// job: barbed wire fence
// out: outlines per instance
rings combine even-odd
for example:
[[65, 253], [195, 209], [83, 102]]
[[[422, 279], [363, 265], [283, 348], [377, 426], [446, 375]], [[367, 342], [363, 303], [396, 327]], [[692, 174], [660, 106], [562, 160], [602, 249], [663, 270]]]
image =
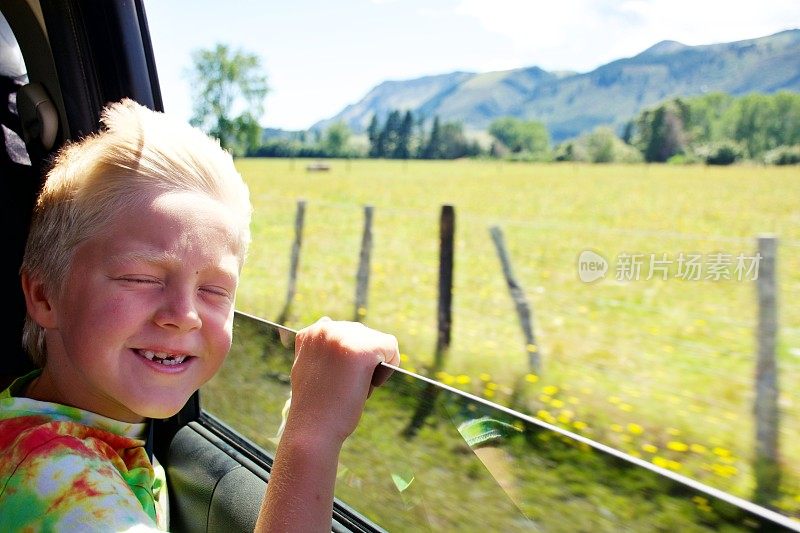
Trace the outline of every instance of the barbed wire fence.
[[[755, 477], [754, 501], [768, 506], [779, 495], [780, 473], [779, 434], [784, 434], [779, 424], [779, 367], [776, 357], [776, 340], [779, 331], [792, 335], [800, 335], [799, 327], [779, 328], [777, 309], [778, 289], [776, 275], [778, 240], [774, 235], [761, 235], [756, 238], [757, 257], [760, 261], [755, 279], [758, 309], [755, 321], [745, 321], [718, 316], [695, 315], [695, 319], [713, 321], [743, 327], [754, 328], [756, 341], [754, 372], [754, 381], [730, 375], [726, 379], [751, 387], [754, 392], [753, 410], [755, 431], [753, 468]], [[496, 252], [503, 276], [516, 312], [523, 339], [523, 349], [530, 372], [538, 376], [545, 371], [546, 361], [537, 339], [534, 323], [535, 310], [531, 303], [537, 294], [524, 288], [514, 273], [513, 261], [507, 247], [500, 221], [510, 226], [550, 230], [559, 229], [580, 230], [629, 236], [698, 240], [753, 245], [753, 239], [720, 235], [707, 235], [579, 225], [527, 220], [490, 218], [471, 215], [462, 218], [473, 223], [485, 223]], [[451, 340], [455, 227], [455, 207], [445, 204], [440, 210], [439, 271], [437, 317], [437, 335], [432, 374], [444, 369]], [[365, 320], [368, 314], [370, 268], [374, 242], [373, 225], [376, 207], [372, 205], [362, 206], [364, 218], [357, 270], [355, 274], [354, 320]], [[307, 199], [297, 200], [286, 300], [278, 319], [282, 324], [289, 317], [297, 285]], [[406, 436], [413, 436], [430, 413], [436, 394], [433, 387], [419, 405], [406, 430]], [[605, 304], [653, 313], [665, 313], [662, 307], [634, 304], [620, 300], [600, 298]], [[714, 353], [706, 344], [666, 337], [673, 344], [691, 353]], [[381, 208], [382, 212], [418, 217], [431, 215], [429, 210], [391, 207]], [[718, 373], [714, 368], [706, 369], [694, 364], [672, 363], [675, 370], [698, 372], [717, 378]], [[351, 209], [359, 204], [314, 200], [312, 205], [332, 208]], [[720, 408], [725, 406], [681, 391], [670, 391], [675, 395]], [[782, 241], [779, 246], [800, 249], [800, 241]], [[800, 365], [784, 362], [779, 366], [796, 371]], [[783, 287], [785, 293], [800, 293], [800, 288]], [[561, 313], [568, 313], [572, 309], [562, 308]], [[648, 339], [635, 339], [647, 345]]]

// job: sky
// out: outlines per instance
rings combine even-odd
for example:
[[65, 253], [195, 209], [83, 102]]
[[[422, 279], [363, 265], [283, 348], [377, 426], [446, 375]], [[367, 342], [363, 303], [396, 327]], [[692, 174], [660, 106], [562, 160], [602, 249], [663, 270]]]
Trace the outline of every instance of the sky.
[[261, 126], [294, 130], [307, 129], [320, 120], [334, 116], [347, 105], [355, 103], [382, 81], [407, 79], [456, 71], [484, 72], [534, 66], [549, 70], [588, 71], [616, 59], [633, 56], [661, 40], [674, 40], [690, 46], [754, 38], [800, 27], [800, 0], [565, 0], [551, 1], [529, 0], [233, 0], [226, 2], [202, 0], [144, 0], [160, 80], [165, 110], [187, 119], [191, 116], [192, 93], [187, 74], [192, 64], [192, 52], [221, 43], [258, 56], [270, 87]]

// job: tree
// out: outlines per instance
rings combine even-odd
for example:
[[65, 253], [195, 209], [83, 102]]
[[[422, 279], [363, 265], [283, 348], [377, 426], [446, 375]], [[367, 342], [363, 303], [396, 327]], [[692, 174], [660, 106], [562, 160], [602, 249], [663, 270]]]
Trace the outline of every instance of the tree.
[[400, 130], [402, 125], [402, 121], [399, 110], [394, 110], [389, 113], [383, 129], [379, 137], [380, 153], [379, 157], [395, 158], [398, 149], [400, 138]]
[[592, 133], [587, 136], [587, 144], [589, 155], [592, 161], [596, 163], [607, 163], [614, 162], [615, 156], [615, 142], [617, 138], [611, 129], [606, 127], [600, 127], [595, 129]]
[[370, 144], [369, 153], [369, 157], [381, 157], [379, 144], [380, 134], [380, 126], [378, 121], [377, 114], [373, 114], [369, 126], [367, 130], [369, 143]]
[[637, 133], [634, 137], [633, 144], [641, 151], [648, 162], [664, 162], [674, 155], [684, 153], [687, 145], [687, 136], [684, 130], [684, 124], [689, 113], [687, 104], [679, 99], [675, 99], [666, 102], [651, 110], [645, 110], [638, 118], [636, 124]]
[[436, 154], [436, 158], [443, 159], [454, 159], [471, 155], [471, 146], [465, 137], [462, 124], [458, 122], [446, 122], [441, 125], [440, 134], [440, 151]]
[[223, 148], [238, 156], [256, 148], [261, 140], [261, 127], [258, 121], [264, 111], [264, 100], [268, 91], [266, 76], [261, 71], [260, 59], [257, 55], [238, 50], [234, 51], [224, 44], [217, 44], [214, 48], [196, 50], [192, 55], [193, 66], [189, 74], [193, 92], [193, 112], [190, 122], [219, 140]]
[[523, 121], [513, 117], [503, 117], [492, 122], [489, 128], [489, 133], [499, 141], [513, 153], [528, 153], [535, 157], [546, 156], [550, 150], [550, 138], [547, 128], [543, 123], [536, 121]]
[[327, 128], [324, 135], [324, 139], [323, 143], [325, 151], [332, 157], [340, 157], [346, 155], [346, 150], [351, 134], [349, 127], [342, 121], [338, 121]]
[[407, 159], [411, 156], [411, 146], [413, 131], [414, 120], [410, 111], [406, 111], [406, 112], [399, 128], [397, 145], [394, 152], [394, 158]]
[[421, 150], [420, 157], [423, 159], [435, 159], [439, 158], [442, 151], [441, 144], [441, 129], [439, 117], [435, 116], [428, 142], [421, 146]]

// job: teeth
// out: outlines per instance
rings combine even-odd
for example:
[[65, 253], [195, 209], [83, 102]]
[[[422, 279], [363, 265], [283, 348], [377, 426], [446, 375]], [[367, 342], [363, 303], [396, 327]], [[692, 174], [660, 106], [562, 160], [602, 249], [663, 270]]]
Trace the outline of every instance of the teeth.
[[141, 350], [138, 352], [149, 360], [157, 362], [166, 366], [172, 366], [180, 364], [186, 359], [187, 355], [177, 355], [161, 352], [155, 352], [147, 350]]

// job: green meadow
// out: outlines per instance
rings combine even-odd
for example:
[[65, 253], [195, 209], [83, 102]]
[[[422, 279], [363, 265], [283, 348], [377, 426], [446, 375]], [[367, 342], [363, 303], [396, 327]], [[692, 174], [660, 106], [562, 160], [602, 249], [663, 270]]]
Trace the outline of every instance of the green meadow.
[[[758, 234], [777, 235], [779, 408], [783, 494], [777, 506], [787, 513], [800, 517], [800, 396], [796, 393], [800, 377], [800, 276], [800, 170], [796, 167], [531, 164], [490, 161], [425, 162], [421, 161], [333, 160], [327, 172], [308, 172], [306, 159], [239, 159], [236, 163], [250, 187], [254, 205], [253, 240], [237, 298], [237, 309], [274, 321], [285, 305], [297, 200], [306, 200], [305, 223], [296, 292], [287, 325], [299, 328], [323, 316], [350, 320], [357, 316], [367, 325], [396, 334], [402, 351], [402, 366], [419, 373], [428, 373], [436, 346], [439, 219], [442, 204], [453, 205], [456, 211], [452, 338], [443, 369], [433, 378], [519, 410], [748, 499], [753, 491], [755, 332], [758, 314], [755, 282], [734, 270], [737, 255], [755, 256]], [[526, 345], [489, 231], [493, 225], [502, 228], [515, 275], [533, 312], [535, 347]], [[374, 206], [373, 243], [368, 305], [358, 316], [353, 303], [365, 204]], [[604, 278], [588, 284], [578, 278], [577, 257], [586, 249], [606, 257], [610, 267]], [[640, 279], [625, 279], [616, 272], [622, 254], [644, 254]], [[679, 279], [678, 256], [702, 255], [702, 279]], [[729, 279], [711, 275], [715, 254], [730, 254]], [[669, 269], [648, 279], [650, 253]], [[531, 348], [541, 356], [542, 371], [535, 375], [527, 365]]]

